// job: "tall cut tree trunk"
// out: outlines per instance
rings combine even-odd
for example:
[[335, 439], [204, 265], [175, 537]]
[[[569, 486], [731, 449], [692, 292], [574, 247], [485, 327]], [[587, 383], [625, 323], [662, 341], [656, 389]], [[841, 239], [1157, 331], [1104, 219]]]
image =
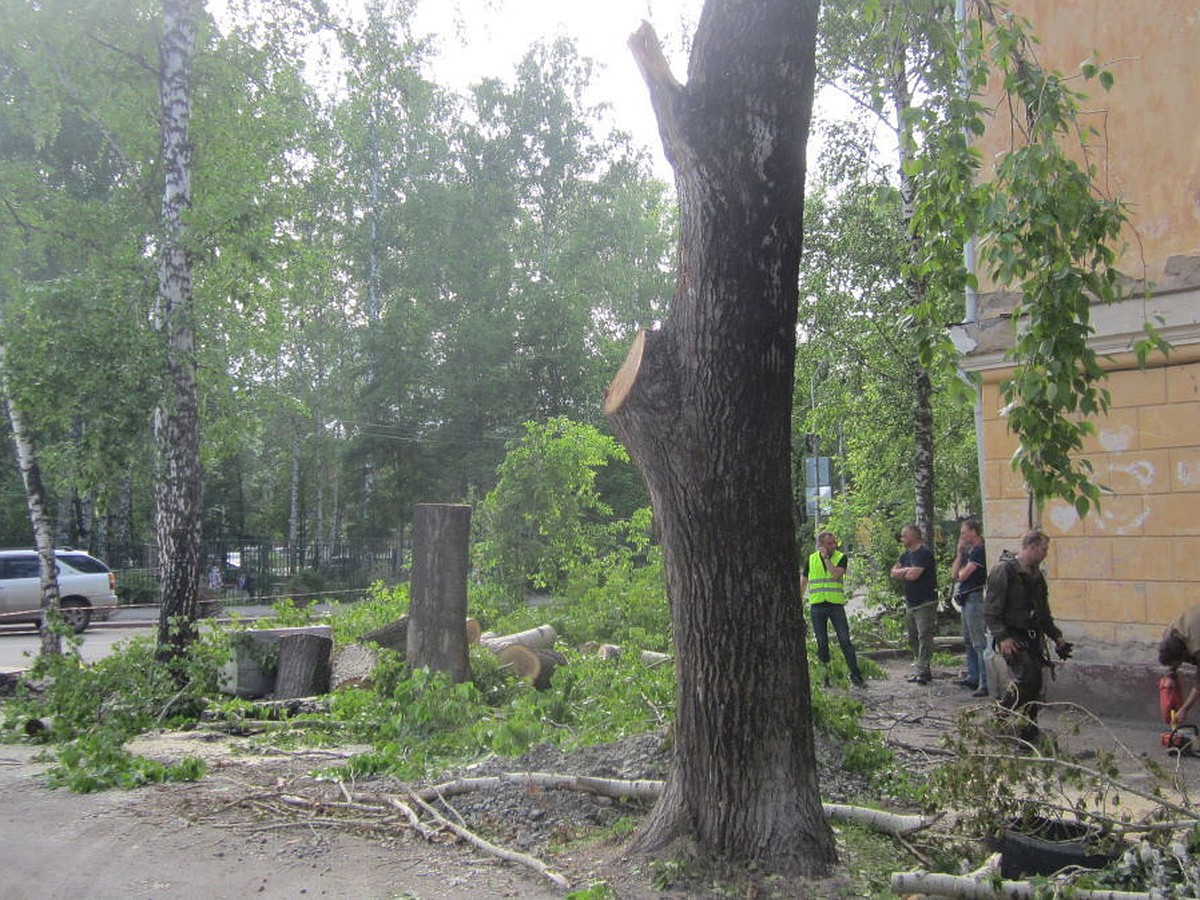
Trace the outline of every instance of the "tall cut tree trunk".
[[[0, 396], [5, 399], [19, 468], [22, 478], [35, 544], [40, 560], [40, 578], [42, 618], [44, 624], [48, 614], [59, 607], [59, 593], [52, 527], [46, 504], [46, 496], [33, 439], [21, 408], [13, 398], [8, 387], [4, 356], [4, 346], [0, 343]], [[43, 627], [41, 631], [40, 653], [44, 655], [59, 655], [61, 651], [61, 637], [57, 630]]]
[[156, 535], [162, 569], [162, 601], [159, 624], [160, 653], [167, 657], [181, 653], [194, 640], [199, 612], [199, 589], [201, 574], [201, 491], [195, 349], [195, 320], [190, 260], [185, 246], [186, 228], [183, 217], [190, 204], [191, 152], [189, 138], [190, 108], [190, 69], [197, 31], [199, 0], [164, 0], [160, 67], [161, 135], [164, 185], [161, 215], [161, 239], [158, 294], [152, 323], [165, 344], [167, 372], [163, 395], [153, 415], [158, 468], [156, 483]]
[[652, 28], [645, 23], [630, 42], [650, 91], [667, 157], [675, 169], [681, 214], [680, 270], [676, 292], [663, 328], [640, 334], [605, 398], [605, 411], [647, 482], [663, 547], [678, 672], [675, 749], [664, 791], [633, 843], [635, 851], [659, 851], [676, 838], [693, 839], [704, 857], [757, 864], [770, 871], [813, 878], [828, 875], [837, 857], [819, 796], [794, 530], [790, 460], [791, 418], [806, 145], [814, 80], [815, 0], [708, 0], [703, 11], [691, 54], [687, 86], [674, 80]]

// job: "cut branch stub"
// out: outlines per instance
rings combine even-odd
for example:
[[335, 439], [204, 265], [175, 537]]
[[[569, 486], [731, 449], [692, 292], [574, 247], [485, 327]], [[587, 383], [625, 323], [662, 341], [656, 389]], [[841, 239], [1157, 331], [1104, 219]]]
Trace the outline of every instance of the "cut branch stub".
[[604, 399], [603, 408], [606, 415], [611, 414], [623, 405], [628, 394], [636, 380], [641, 364], [645, 341], [645, 330], [639, 330], [623, 364], [606, 391]]

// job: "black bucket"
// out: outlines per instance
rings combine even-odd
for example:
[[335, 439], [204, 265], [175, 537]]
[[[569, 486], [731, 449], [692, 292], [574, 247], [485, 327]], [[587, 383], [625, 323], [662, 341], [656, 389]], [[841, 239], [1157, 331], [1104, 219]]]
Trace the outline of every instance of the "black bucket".
[[1073, 821], [1039, 818], [1014, 824], [1004, 831], [1000, 849], [1001, 855], [1000, 875], [1006, 879], [1015, 879], [1031, 876], [1052, 874], [1069, 865], [1100, 870], [1116, 859], [1118, 855], [1095, 852], [1094, 846], [1099, 835], [1098, 829]]

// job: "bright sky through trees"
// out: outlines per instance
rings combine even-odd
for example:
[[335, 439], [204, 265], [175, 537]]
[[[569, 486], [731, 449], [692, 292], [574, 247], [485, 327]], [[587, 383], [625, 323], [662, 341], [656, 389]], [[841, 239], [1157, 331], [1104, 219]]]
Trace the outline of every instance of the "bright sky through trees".
[[646, 88], [626, 42], [644, 19], [654, 25], [677, 77], [685, 78], [687, 48], [704, 0], [608, 0], [602, 3], [552, 0], [424, 0], [418, 13], [415, 31], [439, 35], [436, 80], [459, 89], [486, 76], [498, 76], [508, 81], [519, 58], [534, 40], [550, 40], [561, 34], [574, 38], [582, 55], [597, 61], [598, 68], [590, 102], [608, 104], [613, 125], [632, 134], [636, 144], [649, 148], [657, 175], [669, 182], [673, 179], [663, 156]]

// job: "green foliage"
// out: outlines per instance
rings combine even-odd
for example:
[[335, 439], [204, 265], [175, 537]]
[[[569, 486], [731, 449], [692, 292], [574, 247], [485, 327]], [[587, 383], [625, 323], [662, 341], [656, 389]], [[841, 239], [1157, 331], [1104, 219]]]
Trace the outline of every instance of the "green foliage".
[[185, 757], [177, 763], [167, 764], [135, 755], [122, 748], [112, 735], [102, 731], [97, 733], [80, 735], [57, 747], [57, 763], [47, 771], [48, 784], [52, 787], [65, 787], [76, 793], [89, 793], [115, 788], [128, 789], [152, 783], [191, 781], [199, 781], [206, 773], [206, 765], [202, 759], [192, 756]]
[[499, 481], [480, 505], [475, 519], [479, 568], [520, 598], [530, 588], [555, 590], [562, 585], [575, 568], [605, 554], [616, 544], [620, 526], [612, 522], [613, 510], [596, 491], [596, 471], [614, 461], [628, 462], [628, 456], [616, 441], [591, 426], [560, 417], [542, 423], [526, 422], [524, 438], [508, 447], [507, 455], [498, 470]]
[[332, 713], [344, 739], [369, 741], [374, 749], [351, 760], [350, 768], [354, 773], [385, 772], [404, 778], [417, 778], [489, 753], [517, 755], [537, 743], [548, 742], [570, 748], [604, 742], [662, 727], [673, 704], [674, 674], [671, 666], [647, 667], [635, 659], [605, 661], [569, 654], [571, 664], [557, 669], [549, 690], [539, 691], [502, 673], [490, 652], [476, 651], [472, 658], [475, 682], [456, 685], [445, 675], [420, 671], [410, 672], [398, 655], [383, 650], [370, 690], [351, 688], [334, 695]]
[[1086, 886], [1147, 893], [1151, 896], [1172, 900], [1200, 896], [1200, 824], [1188, 831], [1158, 840], [1147, 838], [1125, 851], [1120, 858], [1097, 875], [1087, 879]]
[[3, 734], [10, 740], [18, 737], [29, 720], [38, 720], [47, 726], [38, 739], [56, 745], [57, 762], [51, 773], [53, 783], [81, 791], [93, 791], [115, 786], [130, 786], [155, 780], [182, 780], [202, 776], [203, 766], [192, 759], [167, 767], [133, 756], [123, 749], [124, 741], [153, 727], [168, 727], [195, 721], [209, 696], [216, 694], [217, 672], [230, 653], [227, 639], [211, 636], [194, 644], [189, 653], [165, 664], [156, 659], [153, 641], [139, 638], [120, 644], [113, 654], [86, 666], [73, 654], [37, 657], [30, 678], [45, 679], [49, 685], [43, 693], [23, 693], [3, 706]]
[[314, 595], [318, 595], [325, 591], [327, 587], [325, 576], [315, 569], [307, 568], [299, 571], [289, 577], [283, 588], [290, 598], [304, 601], [313, 599]]
[[[1121, 234], [1128, 225], [1128, 213], [1121, 201], [1104, 196], [1097, 184], [1095, 166], [1075, 160], [1075, 152], [1091, 131], [1078, 122], [1084, 94], [1069, 87], [1070, 78], [1038, 65], [1028, 24], [992, 3], [980, 3], [978, 20], [969, 23], [958, 54], [950, 48], [957, 35], [941, 37], [949, 60], [942, 84], [965, 80], [967, 96], [948, 93], [943, 103], [926, 110], [921, 126], [926, 140], [909, 170], [919, 190], [914, 221], [959, 247], [978, 234], [978, 260], [997, 290], [1016, 293], [1013, 322], [1020, 321], [1011, 355], [1014, 373], [1000, 385], [1009, 427], [1022, 441], [1014, 461], [1037, 504], [1060, 497], [1083, 515], [1099, 503], [1100, 487], [1092, 479], [1091, 465], [1079, 452], [1094, 427], [1090, 419], [1107, 411], [1109, 399], [1099, 358], [1089, 345], [1091, 305], [1121, 300], [1126, 279], [1116, 265]], [[979, 153], [963, 136], [983, 133], [986, 111], [977, 95], [998, 75], [1007, 102], [1014, 145], [1000, 155], [990, 181], [978, 183]], [[1111, 86], [1112, 76], [1089, 61], [1081, 70], [1085, 79], [1097, 78], [1104, 90]], [[923, 271], [946, 271], [942, 255], [931, 254], [917, 262]], [[1148, 331], [1151, 346], [1164, 346]]]
[[263, 629], [270, 628], [277, 628], [300, 627], [311, 625], [314, 621], [314, 614], [312, 608], [308, 604], [298, 605], [294, 599], [289, 597], [277, 601], [271, 605], [271, 612], [269, 616], [261, 617], [255, 621], [255, 627]]
[[381, 582], [376, 582], [368, 587], [366, 599], [341, 606], [330, 619], [336, 646], [355, 642], [364, 634], [390, 624], [408, 612], [410, 601], [410, 586], [406, 581], [389, 588]]
[[[585, 888], [574, 889], [566, 894], [566, 900], [613, 900], [619, 896], [617, 892], [604, 882], [596, 882]], [[628, 820], [622, 818], [619, 822]]]
[[[954, 756], [930, 778], [929, 801], [932, 807], [962, 809], [964, 832], [979, 838], [998, 837], [1008, 824], [1038, 817], [1066, 817], [1106, 827], [1116, 821], [1129, 820], [1130, 813], [1120, 805], [1119, 773], [1112, 752], [1101, 752], [1086, 767], [1061, 763], [1049, 739], [1037, 747], [1025, 747], [1015, 737], [1018, 721], [997, 717], [993, 708], [967, 708], [960, 713], [954, 731], [943, 740]], [[1086, 716], [1073, 725], [1077, 730], [1087, 722]]]

